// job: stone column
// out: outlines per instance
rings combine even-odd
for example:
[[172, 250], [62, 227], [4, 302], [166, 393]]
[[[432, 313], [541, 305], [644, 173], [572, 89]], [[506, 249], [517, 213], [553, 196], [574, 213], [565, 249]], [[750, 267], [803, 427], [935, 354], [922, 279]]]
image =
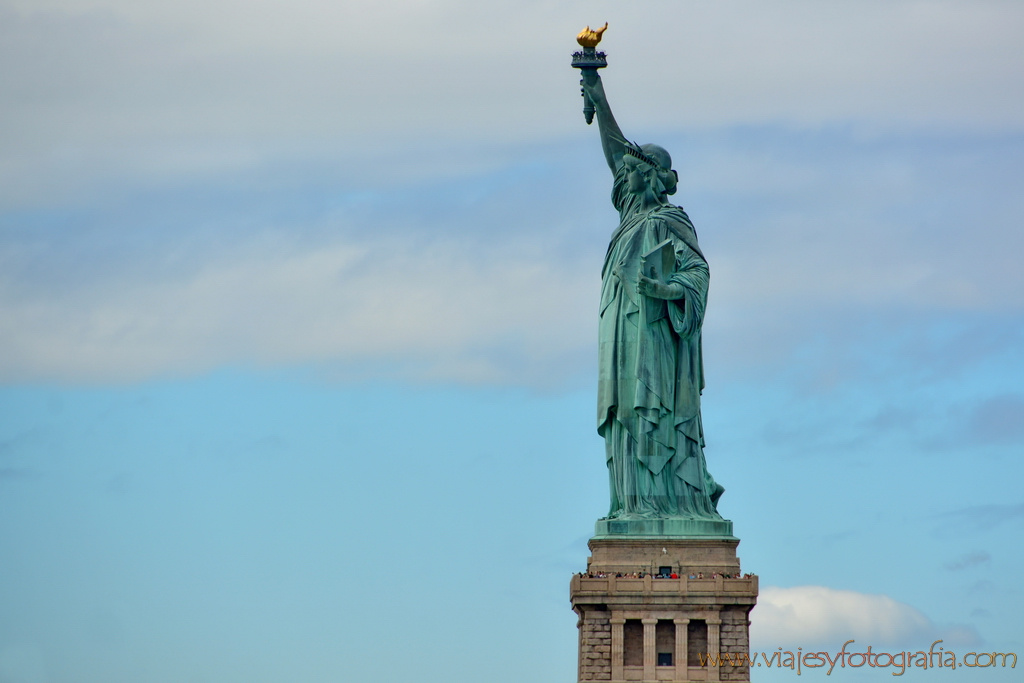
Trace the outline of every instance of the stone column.
[[643, 629], [643, 679], [646, 681], [654, 681], [656, 678], [656, 666], [657, 662], [656, 643], [656, 629], [657, 619], [651, 618], [642, 619]]
[[[708, 656], [718, 658], [720, 655], [720, 628], [723, 621], [719, 618], [710, 618], [706, 621], [708, 628]], [[720, 681], [720, 666], [712, 666], [708, 668], [708, 680], [713, 681]]]
[[[735, 552], [736, 540], [712, 538], [704, 539], [637, 538], [607, 534], [590, 540], [592, 555], [586, 566], [601, 579], [575, 574], [569, 583], [572, 608], [585, 619], [579, 653], [582, 675], [580, 683], [626, 683], [626, 675], [647, 683], [663, 678], [682, 683], [697, 678], [703, 683], [739, 683], [751, 680], [746, 667], [718, 668], [718, 662], [699, 671], [695, 660], [692, 678], [689, 672], [689, 651], [693, 646], [688, 632], [692, 624], [699, 624], [702, 654], [717, 658], [723, 651], [734, 656], [749, 647], [747, 637], [749, 614], [756, 602], [758, 585], [757, 579], [737, 580], [725, 579], [722, 575], [740, 572]], [[658, 638], [657, 616], [670, 620], [676, 635], [673, 667], [657, 667]], [[637, 667], [625, 667], [625, 625], [640, 627], [635, 632], [637, 653], [629, 653]], [[678, 566], [684, 579], [653, 580], [653, 569], [663, 565]], [[630, 577], [613, 580], [607, 575], [645, 573], [644, 581]], [[709, 579], [689, 581], [689, 574], [704, 573]]]
[[610, 620], [611, 628], [611, 679], [615, 681], [620, 681], [624, 680], [624, 625], [626, 620], [616, 615], [617, 613], [613, 612], [613, 616]]
[[[580, 614], [577, 622], [578, 636], [578, 653], [583, 653], [584, 633], [583, 627], [585, 620], [583, 614]], [[580, 681], [584, 680], [583, 669], [583, 658], [578, 656], [578, 673], [577, 680]]]
[[686, 618], [678, 618], [674, 619], [676, 636], [675, 641], [675, 671], [674, 680], [679, 681], [686, 681], [688, 678], [688, 625], [690, 620]]

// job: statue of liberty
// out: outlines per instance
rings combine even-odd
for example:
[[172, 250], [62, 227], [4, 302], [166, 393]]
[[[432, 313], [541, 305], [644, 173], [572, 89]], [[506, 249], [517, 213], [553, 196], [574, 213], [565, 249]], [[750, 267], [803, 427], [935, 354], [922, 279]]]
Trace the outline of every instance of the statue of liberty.
[[[721, 521], [716, 504], [724, 489], [707, 473], [699, 397], [704, 386], [701, 338], [709, 281], [709, 268], [699, 246], [693, 225], [683, 208], [669, 204], [668, 196], [675, 193], [678, 179], [667, 150], [654, 144], [637, 145], [626, 140], [613, 117], [598, 70], [603, 64], [603, 53], [597, 53], [596, 68], [573, 60], [580, 69], [588, 119], [596, 112], [604, 154], [613, 176], [612, 201], [621, 219], [612, 235], [602, 270], [599, 336], [598, 431], [605, 441], [611, 496], [609, 520], [677, 519]], [[578, 54], [592, 58], [601, 32], [587, 29], [577, 38], [586, 51]]]

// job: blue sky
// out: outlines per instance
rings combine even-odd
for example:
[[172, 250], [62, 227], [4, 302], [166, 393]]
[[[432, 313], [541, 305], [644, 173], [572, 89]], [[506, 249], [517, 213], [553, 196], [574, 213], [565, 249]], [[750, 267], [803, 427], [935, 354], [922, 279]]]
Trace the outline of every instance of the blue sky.
[[[390, 2], [374, 4], [2, 0], [0, 21], [0, 427], [0, 682], [463, 681], [568, 681], [575, 674], [576, 631], [567, 591], [570, 574], [585, 567], [586, 540], [608, 504], [602, 445], [594, 431], [596, 303], [601, 261], [616, 220], [595, 128], [586, 128], [570, 56], [578, 29], [608, 21], [606, 90], [626, 136], [669, 148], [712, 275], [705, 341], [708, 467], [727, 489], [720, 508], [734, 522], [744, 569], [761, 575], [762, 601], [752, 614], [755, 648], [837, 648], [848, 638], [889, 651], [922, 649], [941, 637], [949, 649], [1024, 652], [1016, 571], [1022, 563], [1024, 411], [1024, 198], [1023, 7], [1000, 1], [547, 3]], [[1009, 682], [1015, 671], [908, 672]], [[890, 673], [844, 670], [831, 676], [873, 681]], [[795, 674], [756, 670], [754, 680], [781, 680]]]

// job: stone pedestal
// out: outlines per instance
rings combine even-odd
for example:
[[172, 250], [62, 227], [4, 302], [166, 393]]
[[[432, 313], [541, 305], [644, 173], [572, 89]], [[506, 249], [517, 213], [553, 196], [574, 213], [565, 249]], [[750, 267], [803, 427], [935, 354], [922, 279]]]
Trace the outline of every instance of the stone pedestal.
[[[758, 593], [758, 578], [724, 578], [741, 574], [736, 549], [740, 541], [731, 536], [731, 522], [726, 534], [715, 536], [640, 536], [600, 533], [589, 542], [588, 572], [574, 576], [570, 588], [572, 607], [579, 617], [579, 681], [609, 681], [613, 683], [669, 681], [749, 681], [749, 611], [754, 607]], [[658, 578], [662, 573], [676, 573], [679, 578]]]

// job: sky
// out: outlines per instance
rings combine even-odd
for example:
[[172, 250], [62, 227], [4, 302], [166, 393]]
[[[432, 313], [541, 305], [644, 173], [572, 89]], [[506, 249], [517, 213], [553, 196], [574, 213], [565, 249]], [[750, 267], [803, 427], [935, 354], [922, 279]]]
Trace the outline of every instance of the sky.
[[[1024, 653], [1018, 568], [1024, 563], [1024, 235], [1024, 5], [1008, 0], [549, 2], [234, 0], [0, 0], [0, 683], [550, 682], [575, 680], [577, 633], [567, 594], [571, 574], [584, 569], [594, 522], [609, 506], [603, 445], [595, 430], [597, 301], [604, 250], [617, 222], [596, 128], [583, 122], [577, 72], [568, 66], [578, 30], [606, 22], [604, 86], [626, 137], [666, 147], [681, 177], [676, 200], [692, 217], [712, 273], [704, 340], [706, 380], [703, 407], [709, 469], [726, 488], [719, 510], [734, 523], [743, 571], [759, 574], [762, 595], [750, 618], [754, 651], [839, 650], [845, 640], [886, 652], [928, 650]], [[1016, 681], [1016, 670], [907, 670], [913, 678]], [[891, 669], [802, 671], [817, 680], [889, 680]], [[791, 681], [795, 671], [758, 668], [752, 681]]]

